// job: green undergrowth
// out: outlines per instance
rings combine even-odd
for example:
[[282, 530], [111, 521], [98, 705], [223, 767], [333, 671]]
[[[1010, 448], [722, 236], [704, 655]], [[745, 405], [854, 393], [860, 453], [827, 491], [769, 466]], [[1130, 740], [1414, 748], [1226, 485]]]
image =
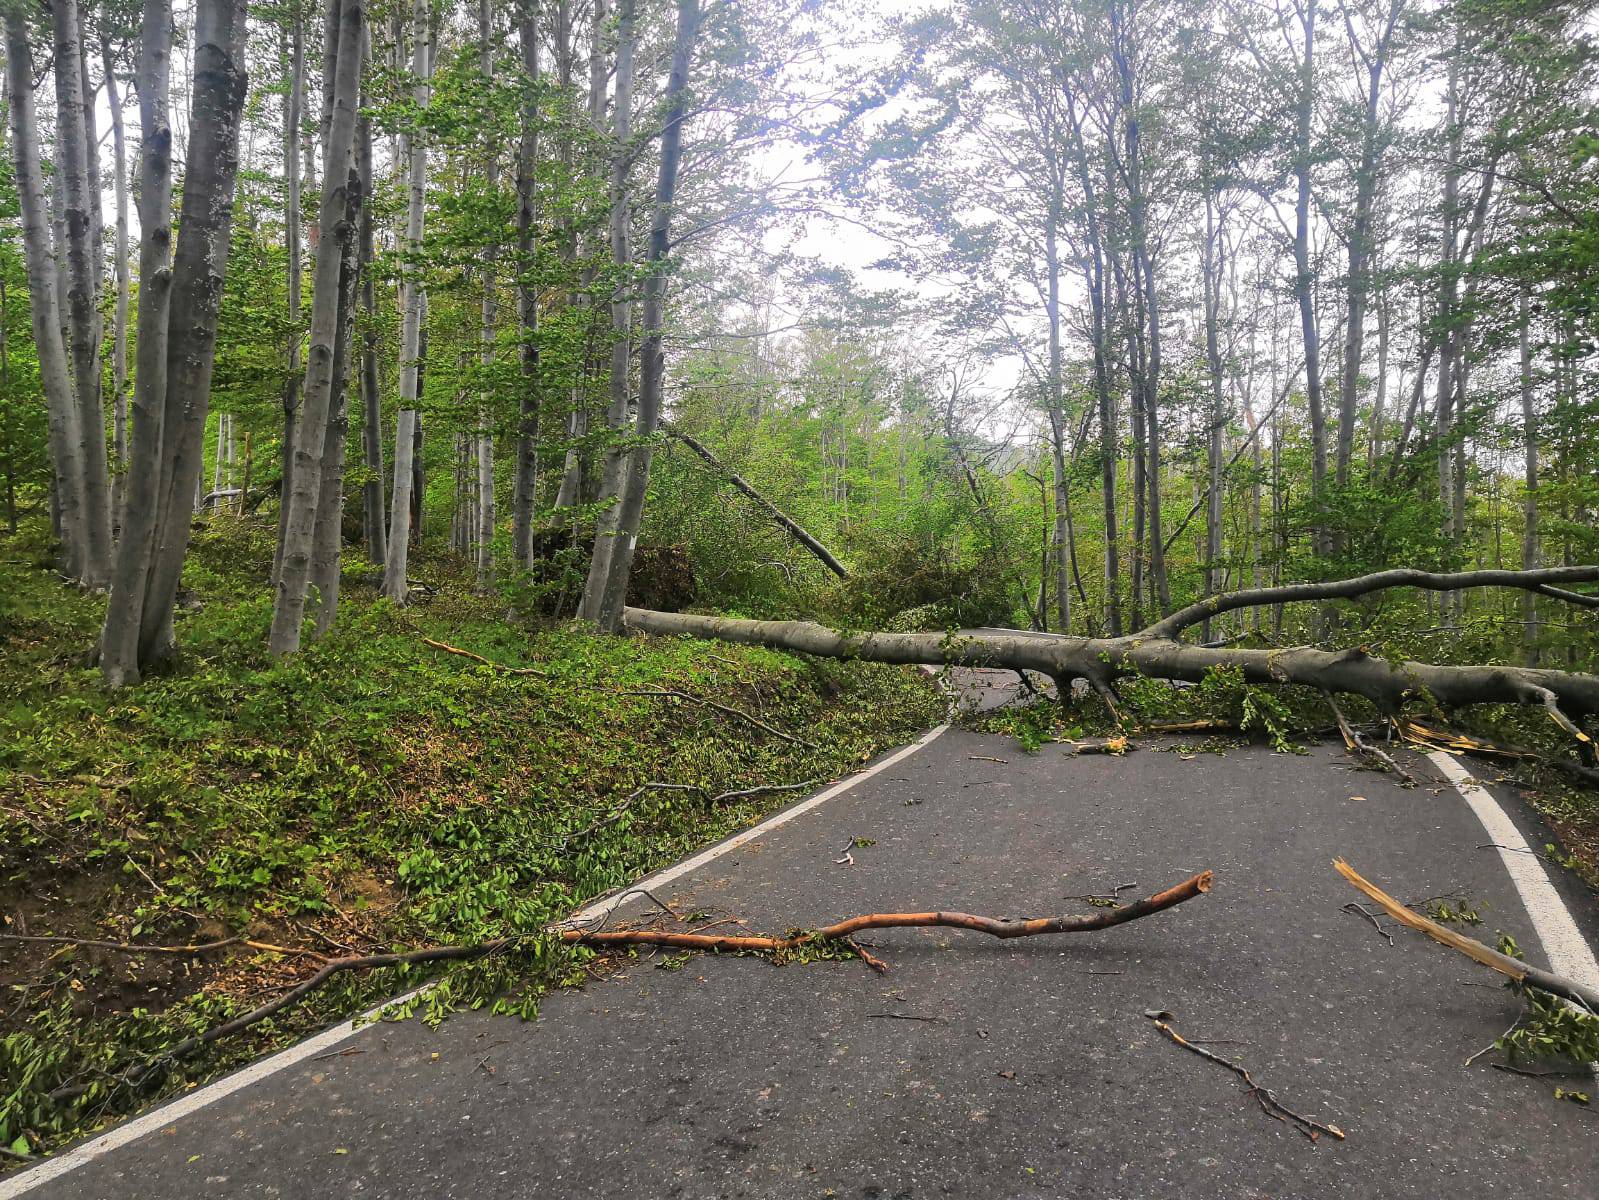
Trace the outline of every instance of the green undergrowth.
[[[475, 595], [461, 564], [423, 557], [414, 572], [439, 589], [430, 604], [401, 609], [375, 598], [375, 572], [352, 562], [336, 632], [284, 664], [266, 655], [272, 530], [226, 519], [195, 535], [178, 629], [184, 659], [173, 671], [116, 694], [103, 691], [90, 656], [104, 601], [65, 589], [46, 568], [43, 545], [13, 539], [0, 562], [0, 912], [4, 932], [147, 943], [196, 943], [237, 936], [328, 956], [517, 936], [515, 952], [450, 969], [429, 1010], [484, 1004], [531, 1016], [541, 990], [596, 968], [591, 953], [554, 944], [542, 929], [590, 899], [745, 825], [803, 793], [795, 789], [711, 802], [725, 792], [832, 778], [937, 720], [940, 699], [915, 671], [807, 660], [759, 649], [691, 641], [601, 638], [568, 628], [534, 628], [507, 620], [502, 602]], [[399, 969], [339, 975], [306, 1004], [128, 1086], [128, 1068], [309, 976], [317, 960], [233, 946], [204, 955], [160, 956], [0, 941], [0, 1146], [36, 1154], [154, 1096], [171, 1092], [419, 982], [421, 973]], [[630, 689], [678, 691], [742, 710], [750, 719], [675, 698], [624, 694]], [[524, 671], [518, 675], [426, 646], [426, 637]], [[47, 1098], [60, 1087], [88, 1088], [68, 1103]]]

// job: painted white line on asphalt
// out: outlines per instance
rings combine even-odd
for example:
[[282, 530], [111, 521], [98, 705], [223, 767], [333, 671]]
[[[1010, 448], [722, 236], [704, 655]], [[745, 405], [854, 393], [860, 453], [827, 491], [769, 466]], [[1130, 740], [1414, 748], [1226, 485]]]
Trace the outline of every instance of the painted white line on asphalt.
[[1599, 989], [1599, 964], [1573, 917], [1550, 880], [1540, 860], [1497, 800], [1450, 754], [1436, 750], [1427, 755], [1468, 803], [1494, 844], [1541, 941], [1550, 970], [1592, 988]]
[[[0, 1200], [13, 1200], [144, 1136], [167, 1127], [217, 1101], [328, 1050], [374, 1021], [385, 1009], [424, 993], [430, 985], [425, 985], [349, 1020], [114, 1128], [99, 1137], [0, 1182]], [[644, 888], [657, 889], [805, 814], [898, 763], [936, 740], [950, 725], [942, 723], [911, 744], [755, 826], [582, 909], [562, 924], [600, 920], [615, 911]]]

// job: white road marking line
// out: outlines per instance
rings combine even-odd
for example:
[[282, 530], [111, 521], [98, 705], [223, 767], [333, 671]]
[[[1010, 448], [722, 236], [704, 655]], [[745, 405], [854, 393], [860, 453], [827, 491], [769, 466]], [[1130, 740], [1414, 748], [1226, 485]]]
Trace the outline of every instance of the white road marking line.
[[1498, 854], [1513, 883], [1541, 941], [1550, 970], [1593, 988], [1599, 989], [1599, 962], [1545, 871], [1542, 863], [1498, 801], [1450, 754], [1437, 750], [1427, 755], [1464, 798], [1498, 849]]
[[[68, 1152], [47, 1159], [6, 1180], [0, 1180], [0, 1200], [13, 1200], [144, 1136], [164, 1128], [232, 1094], [328, 1050], [370, 1024], [383, 1010], [424, 993], [430, 985], [425, 985], [349, 1020], [118, 1126]], [[659, 888], [803, 815], [900, 762], [937, 739], [951, 726], [942, 723], [913, 743], [790, 808], [679, 863], [644, 878], [636, 884], [585, 907], [561, 924], [591, 921], [606, 917], [638, 894], [637, 888]]]

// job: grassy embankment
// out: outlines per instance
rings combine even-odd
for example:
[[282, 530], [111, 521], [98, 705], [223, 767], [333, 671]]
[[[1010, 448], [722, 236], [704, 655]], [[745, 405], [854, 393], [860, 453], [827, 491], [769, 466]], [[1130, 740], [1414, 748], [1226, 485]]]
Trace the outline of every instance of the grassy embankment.
[[[436, 1004], [485, 1004], [530, 1015], [545, 987], [582, 978], [592, 955], [550, 944], [538, 931], [588, 900], [743, 826], [801, 793], [774, 792], [711, 803], [722, 792], [832, 778], [936, 721], [941, 701], [914, 671], [811, 661], [760, 650], [692, 642], [597, 638], [567, 629], [532, 629], [507, 621], [503, 601], [479, 596], [445, 561], [423, 562], [417, 572], [440, 586], [432, 604], [401, 610], [376, 600], [370, 569], [351, 564], [337, 632], [288, 663], [267, 656], [269, 530], [224, 520], [197, 535], [185, 582], [194, 600], [179, 621], [181, 668], [116, 695], [105, 693], [89, 660], [104, 600], [66, 590], [49, 571], [42, 544], [11, 542], [0, 572], [0, 931], [130, 943], [198, 943], [236, 936], [327, 956], [527, 934], [520, 953], [451, 969]], [[0, 1148], [33, 1153], [415, 984], [421, 975], [396, 969], [337, 977], [305, 1005], [128, 1086], [129, 1070], [177, 1040], [269, 999], [317, 968], [312, 955], [262, 952], [237, 944], [201, 955], [137, 955], [51, 943], [0, 941]], [[623, 694], [630, 689], [676, 690], [740, 708], [761, 723], [668, 697]], [[451, 643], [529, 673], [513, 674], [427, 647], [424, 636]], [[71, 1102], [49, 1100], [52, 1089], [88, 1086]], [[644, 789], [656, 781], [695, 790]]]

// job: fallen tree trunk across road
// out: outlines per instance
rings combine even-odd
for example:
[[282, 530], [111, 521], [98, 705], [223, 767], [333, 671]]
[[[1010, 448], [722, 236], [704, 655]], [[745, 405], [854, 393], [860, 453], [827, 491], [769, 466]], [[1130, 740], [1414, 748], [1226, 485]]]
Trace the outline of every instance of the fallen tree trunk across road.
[[[623, 622], [630, 630], [651, 635], [683, 635], [784, 649], [818, 656], [899, 664], [955, 665], [1041, 672], [1053, 678], [1061, 696], [1069, 695], [1072, 681], [1081, 677], [1102, 694], [1109, 694], [1116, 679], [1130, 674], [1198, 683], [1215, 668], [1238, 668], [1252, 684], [1289, 683], [1362, 696], [1395, 713], [1409, 700], [1427, 697], [1447, 709], [1477, 703], [1539, 704], [1592, 756], [1593, 744], [1579, 722], [1599, 711], [1599, 675], [1500, 665], [1439, 665], [1379, 658], [1360, 646], [1338, 652], [1306, 647], [1274, 649], [1200, 646], [1181, 642], [1183, 631], [1215, 613], [1285, 602], [1353, 598], [1389, 588], [1411, 586], [1443, 591], [1488, 586], [1511, 586], [1562, 599], [1558, 585], [1599, 581], [1599, 565], [1527, 571], [1490, 571], [1443, 574], [1404, 570], [1327, 583], [1296, 585], [1214, 596], [1181, 610], [1136, 633], [1115, 639], [996, 632], [942, 633], [845, 632], [802, 621], [758, 621], [627, 608]], [[1573, 603], [1586, 604], [1592, 596], [1572, 591]]]

